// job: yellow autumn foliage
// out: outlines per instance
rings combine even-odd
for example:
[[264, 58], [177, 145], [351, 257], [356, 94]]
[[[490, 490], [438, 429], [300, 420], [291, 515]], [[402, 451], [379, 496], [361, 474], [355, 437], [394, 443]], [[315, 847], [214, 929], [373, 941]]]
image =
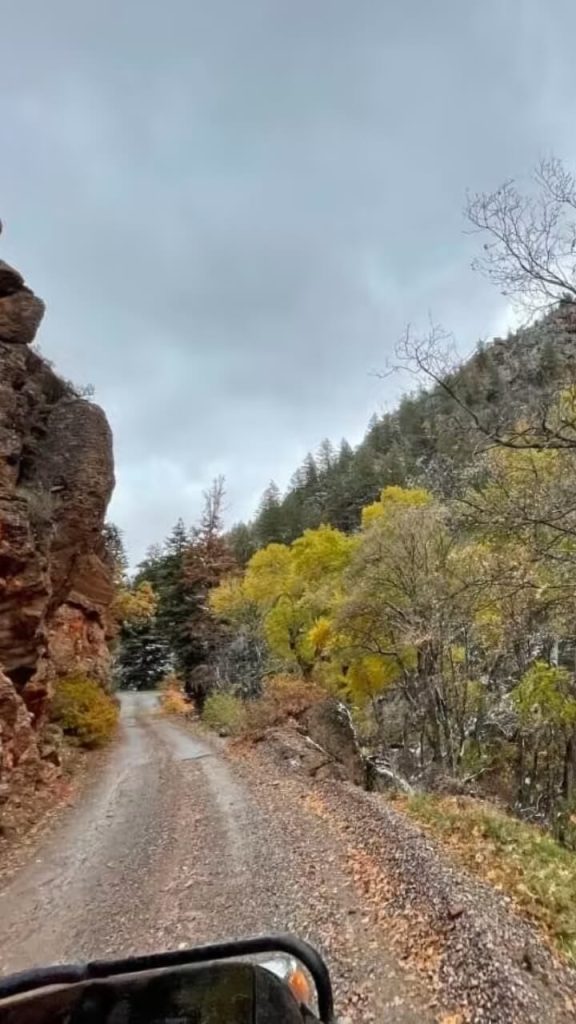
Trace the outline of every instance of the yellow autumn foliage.
[[367, 528], [375, 522], [386, 518], [391, 512], [407, 508], [417, 508], [430, 504], [433, 499], [431, 494], [427, 490], [419, 488], [405, 488], [394, 484], [383, 489], [379, 500], [367, 506], [362, 510], [361, 521], [363, 528]]
[[50, 712], [53, 720], [60, 725], [64, 732], [83, 747], [90, 748], [102, 746], [110, 740], [114, 734], [119, 716], [119, 708], [115, 700], [100, 687], [95, 681], [83, 676], [70, 676], [59, 680], [55, 686]]
[[112, 612], [116, 620], [121, 623], [139, 621], [151, 618], [157, 610], [157, 599], [151, 584], [146, 580], [133, 587], [121, 586], [115, 596], [112, 607]]

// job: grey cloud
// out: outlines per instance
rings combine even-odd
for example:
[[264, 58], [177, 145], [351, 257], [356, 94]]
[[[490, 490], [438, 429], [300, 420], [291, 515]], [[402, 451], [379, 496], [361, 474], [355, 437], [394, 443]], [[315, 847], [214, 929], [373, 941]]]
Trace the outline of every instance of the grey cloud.
[[487, 188], [530, 167], [541, 153], [553, 150], [570, 161], [576, 156], [572, 129], [576, 76], [572, 53], [576, 11], [569, 1], [470, 4], [413, 0], [402, 5], [373, 0], [243, 0], [169, 0], [162, 6], [147, 0], [84, 4], [71, 0], [24, 0], [2, 15], [0, 99], [3, 151], [0, 166], [0, 214], [7, 224], [1, 254], [19, 265], [49, 305], [40, 345], [66, 376], [93, 383], [115, 429], [119, 481], [112, 513], [125, 529], [135, 558], [181, 514], [192, 520], [213, 473], [226, 472], [231, 518], [248, 514], [271, 476], [284, 485], [300, 458], [324, 436], [360, 438], [371, 412], [394, 403], [405, 380], [377, 382], [369, 372], [384, 365], [406, 320], [421, 321], [429, 312], [455, 330], [464, 350], [503, 322], [503, 301], [468, 270], [474, 240], [462, 233], [461, 210], [465, 188]]

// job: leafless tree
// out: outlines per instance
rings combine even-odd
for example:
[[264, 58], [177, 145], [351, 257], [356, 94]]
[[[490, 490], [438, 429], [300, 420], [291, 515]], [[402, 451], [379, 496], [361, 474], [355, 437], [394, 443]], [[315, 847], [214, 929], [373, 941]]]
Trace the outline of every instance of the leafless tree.
[[452, 401], [454, 411], [453, 418], [454, 426], [464, 430], [474, 429], [483, 441], [482, 448], [497, 446], [518, 449], [576, 449], [576, 396], [572, 391], [575, 381], [569, 372], [563, 385], [558, 384], [558, 390], [569, 389], [562, 402], [557, 402], [557, 392], [552, 399], [546, 395], [527, 418], [520, 418], [516, 424], [491, 422], [464, 394], [462, 387], [462, 370], [464, 365], [457, 355], [453, 336], [442, 327], [432, 323], [427, 333], [417, 336], [408, 325], [396, 348], [398, 359], [397, 368], [411, 372], [421, 384], [435, 387]]
[[201, 529], [205, 535], [210, 537], [221, 534], [223, 527], [223, 522], [224, 502], [226, 494], [225, 479], [224, 475], [219, 475], [212, 482], [210, 488], [203, 493], [204, 501], [204, 506], [201, 519]]
[[576, 180], [559, 159], [553, 157], [540, 162], [532, 177], [537, 190], [523, 193], [513, 180], [508, 180], [493, 192], [476, 194], [468, 197], [465, 213], [474, 231], [484, 235], [482, 254], [473, 261], [473, 268], [483, 273], [519, 305], [534, 314], [567, 297], [576, 299]]
[[[484, 274], [531, 317], [558, 308], [546, 330], [562, 329], [564, 319], [576, 321], [576, 269], [576, 178], [557, 157], [540, 161], [533, 175], [535, 190], [524, 194], [511, 179], [492, 193], [480, 193], [469, 197], [465, 212], [473, 231], [485, 236], [481, 254], [473, 263], [473, 268]], [[574, 366], [566, 365], [563, 380], [550, 381], [550, 394], [543, 393], [537, 408], [533, 406], [517, 425], [494, 423], [465, 393], [463, 367], [452, 336], [437, 324], [431, 324], [427, 333], [417, 337], [408, 327], [398, 345], [399, 366], [412, 372], [422, 384], [435, 387], [452, 400], [455, 420], [462, 427], [474, 428], [486, 444], [521, 449], [576, 449], [576, 407]], [[558, 392], [566, 393], [562, 402], [558, 403]]]

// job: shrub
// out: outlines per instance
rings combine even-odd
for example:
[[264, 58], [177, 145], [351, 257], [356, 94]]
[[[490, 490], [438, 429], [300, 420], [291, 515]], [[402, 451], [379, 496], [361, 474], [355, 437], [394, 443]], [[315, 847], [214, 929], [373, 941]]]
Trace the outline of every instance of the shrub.
[[103, 745], [112, 738], [118, 721], [119, 709], [115, 700], [101, 689], [95, 681], [83, 676], [71, 676], [59, 680], [56, 684], [51, 709], [51, 718], [60, 725], [64, 732], [85, 748], [93, 748]]
[[206, 700], [202, 714], [203, 721], [211, 728], [217, 730], [224, 730], [232, 735], [239, 735], [244, 731], [246, 723], [246, 713], [243, 701], [232, 694], [220, 692], [211, 694]]
[[279, 721], [289, 717], [297, 717], [318, 701], [326, 697], [326, 693], [314, 683], [295, 676], [285, 675], [277, 675], [267, 680], [264, 687], [264, 695], [263, 699], [269, 701], [274, 705]]
[[298, 717], [317, 701], [326, 697], [326, 693], [315, 684], [298, 677], [287, 675], [280, 675], [269, 678], [265, 683], [262, 697], [256, 700], [247, 702], [245, 707], [246, 723], [245, 728], [247, 733], [260, 733], [272, 726], [281, 724], [289, 718]]
[[266, 697], [262, 697], [245, 703], [245, 720], [243, 730], [244, 734], [253, 738], [260, 735], [279, 722], [279, 718], [278, 711], [274, 703]]
[[326, 696], [325, 692], [315, 684], [297, 677], [286, 675], [278, 675], [267, 680], [263, 689], [263, 694], [259, 699], [245, 701], [230, 693], [221, 692], [213, 694], [207, 699], [202, 716], [205, 723], [210, 727], [217, 730], [224, 730], [234, 736], [258, 734], [293, 717], [298, 717], [314, 703]]
[[159, 691], [177, 690], [184, 693], [184, 684], [180, 676], [179, 676], [174, 672], [169, 672], [163, 676], [158, 685]]
[[192, 702], [187, 699], [184, 693], [182, 681], [175, 674], [170, 674], [164, 678], [160, 685], [160, 706], [164, 714], [185, 716], [190, 715], [194, 710], [194, 706]]

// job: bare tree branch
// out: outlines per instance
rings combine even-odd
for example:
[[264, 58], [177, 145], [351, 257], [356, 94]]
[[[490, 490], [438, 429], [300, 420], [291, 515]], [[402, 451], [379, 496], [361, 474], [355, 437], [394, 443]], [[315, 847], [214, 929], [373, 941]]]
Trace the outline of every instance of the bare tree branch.
[[484, 274], [518, 305], [534, 314], [569, 296], [576, 299], [576, 180], [557, 157], [540, 161], [533, 175], [536, 192], [522, 193], [513, 180], [505, 181], [496, 191], [468, 196], [465, 212], [473, 230], [483, 234], [484, 240], [482, 254], [473, 261], [473, 268]]
[[[545, 401], [539, 410], [526, 422], [509, 423], [502, 427], [491, 424], [463, 394], [461, 388], [463, 363], [457, 359], [453, 336], [439, 325], [432, 323], [428, 333], [423, 336], [415, 336], [408, 325], [396, 348], [398, 362], [395, 368], [410, 372], [422, 383], [432, 385], [449, 398], [456, 409], [464, 414], [469, 426], [475, 429], [485, 440], [484, 449], [494, 446], [520, 450], [576, 450], [576, 394], [572, 400], [568, 397], [562, 409], [556, 400]], [[574, 381], [571, 377], [565, 381], [565, 388], [570, 389], [574, 387]]]

